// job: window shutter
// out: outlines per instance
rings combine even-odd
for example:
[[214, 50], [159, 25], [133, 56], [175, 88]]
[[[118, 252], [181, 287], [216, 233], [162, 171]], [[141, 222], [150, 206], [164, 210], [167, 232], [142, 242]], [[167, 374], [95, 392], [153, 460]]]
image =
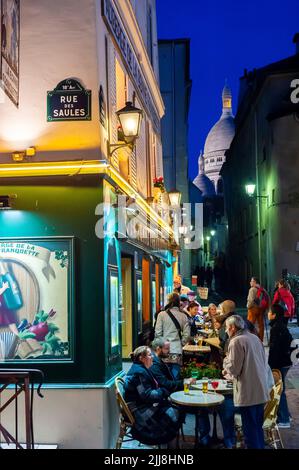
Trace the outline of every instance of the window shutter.
[[[118, 120], [116, 114], [117, 109], [116, 108], [116, 58], [115, 49], [110, 38], [108, 41], [108, 74], [109, 100], [109, 107], [111, 128], [110, 129], [110, 143], [116, 143], [118, 134], [117, 132]], [[119, 170], [118, 155], [115, 151], [112, 156], [111, 163], [117, 170]]]

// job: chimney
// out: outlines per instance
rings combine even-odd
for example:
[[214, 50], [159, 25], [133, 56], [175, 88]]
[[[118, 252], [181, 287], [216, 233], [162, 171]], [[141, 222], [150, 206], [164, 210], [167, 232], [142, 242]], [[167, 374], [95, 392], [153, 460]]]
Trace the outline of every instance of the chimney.
[[299, 54], [299, 33], [298, 32], [294, 35], [293, 39], [293, 42], [296, 46], [296, 53], [294, 54]]

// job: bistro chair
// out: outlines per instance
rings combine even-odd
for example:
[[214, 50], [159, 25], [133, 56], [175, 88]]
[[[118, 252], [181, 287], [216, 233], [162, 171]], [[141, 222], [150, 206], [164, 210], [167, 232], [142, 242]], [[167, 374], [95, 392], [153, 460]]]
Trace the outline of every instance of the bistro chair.
[[116, 397], [120, 414], [119, 417], [120, 430], [116, 445], [116, 449], [120, 449], [125, 437], [127, 437], [126, 441], [130, 441], [134, 440], [134, 439], [131, 433], [132, 426], [133, 426], [135, 421], [133, 416], [123, 396], [124, 394], [124, 379], [119, 377], [115, 379], [115, 387]]
[[[277, 414], [280, 401], [281, 394], [283, 389], [283, 384], [281, 374], [278, 369], [273, 369], [272, 371], [275, 383], [271, 390], [270, 395], [270, 400], [265, 404], [264, 411], [264, 417], [263, 426], [265, 439], [265, 443], [273, 449], [284, 448], [279, 429], [277, 425]], [[236, 414], [235, 417], [236, 441], [236, 447], [244, 447], [244, 438], [242, 430], [242, 422], [240, 414]]]
[[[115, 390], [118, 407], [120, 412], [119, 417], [120, 429], [118, 438], [116, 444], [116, 449], [121, 449], [123, 442], [134, 441], [138, 440], [140, 444], [144, 444], [148, 445], [147, 443], [140, 440], [133, 436], [132, 431], [133, 426], [134, 428], [135, 421], [134, 417], [131, 412], [129, 407], [124, 398], [124, 379], [118, 376], [115, 380]], [[162, 444], [158, 444], [156, 445], [152, 445], [149, 447], [161, 449]], [[179, 449], [179, 432], [177, 438], [177, 445]], [[181, 430], [183, 435], [182, 427], [181, 425]], [[124, 440], [125, 436], [128, 439]]]

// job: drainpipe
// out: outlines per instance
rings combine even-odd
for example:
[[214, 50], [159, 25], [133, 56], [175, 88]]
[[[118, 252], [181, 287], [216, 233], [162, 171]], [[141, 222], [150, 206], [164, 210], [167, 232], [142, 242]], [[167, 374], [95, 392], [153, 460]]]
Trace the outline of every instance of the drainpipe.
[[[258, 241], [258, 261], [259, 279], [262, 284], [262, 270], [261, 247], [261, 219], [260, 202], [260, 198], [257, 198], [257, 219]], [[258, 162], [258, 134], [257, 117], [257, 113], [255, 108], [254, 115], [254, 122], [255, 144], [255, 165], [256, 187], [256, 193], [259, 197], [260, 193], [259, 181]]]

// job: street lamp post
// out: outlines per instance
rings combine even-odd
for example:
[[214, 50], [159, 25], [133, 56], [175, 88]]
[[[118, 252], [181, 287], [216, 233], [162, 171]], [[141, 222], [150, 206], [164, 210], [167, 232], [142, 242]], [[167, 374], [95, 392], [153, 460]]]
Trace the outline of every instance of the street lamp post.
[[126, 147], [133, 149], [136, 140], [140, 134], [141, 123], [143, 115], [143, 111], [140, 109], [133, 106], [132, 102], [128, 101], [125, 107], [116, 112], [122, 132], [123, 138], [123, 143], [112, 144], [108, 143], [108, 149], [110, 158], [114, 152], [121, 148]]

